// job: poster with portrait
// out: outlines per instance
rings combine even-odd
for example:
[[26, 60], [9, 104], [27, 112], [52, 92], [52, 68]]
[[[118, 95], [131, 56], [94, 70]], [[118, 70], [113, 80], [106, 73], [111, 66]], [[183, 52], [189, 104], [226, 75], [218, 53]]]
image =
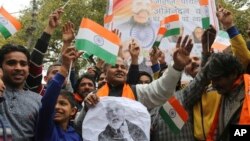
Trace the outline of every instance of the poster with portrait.
[[[125, 58], [129, 65], [130, 56], [128, 50], [128, 45], [132, 38], [136, 39], [140, 45], [141, 49], [141, 53], [139, 61], [139, 69], [150, 72], [151, 68], [146, 67], [151, 65], [149, 57], [149, 52], [155, 40], [158, 29], [160, 25], [160, 21], [165, 17], [170, 15], [176, 13], [180, 14], [181, 20], [181, 35], [190, 35], [194, 42], [194, 46], [191, 55], [201, 56], [201, 36], [203, 33], [201, 18], [201, 7], [198, 0], [109, 0], [109, 5], [106, 12], [112, 15], [112, 29], [116, 28], [120, 30], [122, 34], [123, 50], [123, 54], [125, 54]], [[177, 36], [174, 36], [163, 39], [160, 45], [160, 49], [165, 53], [165, 57], [168, 64], [172, 61], [172, 54], [176, 44]], [[218, 21], [216, 15], [216, 11], [215, 0], [209, 0], [209, 4], [210, 24], [214, 25], [217, 30], [218, 28]]]
[[139, 102], [125, 98], [121, 97], [113, 97], [107, 96], [109, 97], [102, 97], [97, 105], [93, 108], [89, 109], [85, 118], [82, 125], [82, 136], [84, 141], [142, 141], [149, 141], [150, 127], [150, 116], [145, 106]]

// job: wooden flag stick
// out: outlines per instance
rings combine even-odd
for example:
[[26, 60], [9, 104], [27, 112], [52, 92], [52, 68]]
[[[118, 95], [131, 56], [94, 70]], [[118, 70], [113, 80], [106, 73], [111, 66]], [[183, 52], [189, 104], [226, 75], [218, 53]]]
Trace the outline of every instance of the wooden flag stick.
[[62, 7], [63, 9], [69, 4], [70, 0], [68, 0]]

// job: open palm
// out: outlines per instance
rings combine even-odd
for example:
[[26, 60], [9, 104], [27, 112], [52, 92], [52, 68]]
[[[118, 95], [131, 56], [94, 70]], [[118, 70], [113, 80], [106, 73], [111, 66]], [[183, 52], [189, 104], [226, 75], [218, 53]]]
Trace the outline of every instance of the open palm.
[[191, 61], [190, 57], [190, 53], [192, 49], [193, 45], [192, 40], [191, 38], [190, 40], [188, 35], [186, 35], [182, 42], [182, 38], [181, 35], [178, 39], [176, 46], [176, 50], [174, 52], [173, 56], [174, 64], [174, 68], [181, 71], [182, 70], [183, 70], [186, 65]]

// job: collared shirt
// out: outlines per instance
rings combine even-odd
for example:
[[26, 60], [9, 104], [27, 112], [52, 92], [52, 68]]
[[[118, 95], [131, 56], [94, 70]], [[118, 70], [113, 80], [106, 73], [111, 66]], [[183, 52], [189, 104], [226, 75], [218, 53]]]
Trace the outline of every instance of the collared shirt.
[[11, 127], [13, 135], [13, 140], [24, 141], [28, 141], [33, 140], [34, 136], [36, 121], [37, 123], [38, 113], [39, 109], [41, 105], [41, 97], [39, 94], [32, 92], [28, 90], [21, 90], [13, 89], [9, 87], [7, 87], [4, 92], [5, 101], [0, 104], [0, 113], [3, 113], [3, 115], [8, 121]]

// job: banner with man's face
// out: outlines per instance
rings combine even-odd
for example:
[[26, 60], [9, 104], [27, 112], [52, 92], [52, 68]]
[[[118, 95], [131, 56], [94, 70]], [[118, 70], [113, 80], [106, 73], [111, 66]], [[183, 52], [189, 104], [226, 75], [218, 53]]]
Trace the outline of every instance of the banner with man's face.
[[[149, 52], [155, 40], [158, 29], [160, 25], [160, 21], [165, 17], [170, 15], [176, 13], [180, 14], [181, 20], [180, 19], [181, 25], [181, 35], [190, 35], [194, 42], [194, 47], [191, 54], [197, 56], [201, 56], [201, 36], [205, 30], [202, 27], [202, 16], [201, 7], [198, 0], [109, 0], [109, 8], [107, 9], [107, 13], [112, 14], [113, 18], [111, 26], [118, 29], [122, 32], [123, 50], [124, 55], [125, 53], [125, 59], [129, 60], [128, 45], [132, 38], [135, 38], [140, 45], [141, 49], [140, 64], [144, 63], [143, 66], [150, 66], [149, 56]], [[164, 39], [160, 45], [160, 49], [166, 54], [166, 61], [169, 63], [172, 59], [172, 53], [176, 44], [177, 36], [173, 36]], [[210, 24], [214, 25], [217, 30], [218, 28], [218, 21], [216, 17], [216, 11], [215, 0], [209, 0], [209, 8]], [[143, 67], [139, 69], [144, 69]]]
[[145, 106], [144, 106], [139, 102], [125, 98], [121, 97], [113, 97], [107, 96], [109, 97], [102, 97], [99, 103], [94, 107], [89, 109], [85, 118], [82, 125], [82, 136], [84, 141], [123, 141], [128, 140], [126, 141], [132, 140], [137, 141], [135, 140], [142, 141], [149, 141], [150, 124], [150, 116]]

